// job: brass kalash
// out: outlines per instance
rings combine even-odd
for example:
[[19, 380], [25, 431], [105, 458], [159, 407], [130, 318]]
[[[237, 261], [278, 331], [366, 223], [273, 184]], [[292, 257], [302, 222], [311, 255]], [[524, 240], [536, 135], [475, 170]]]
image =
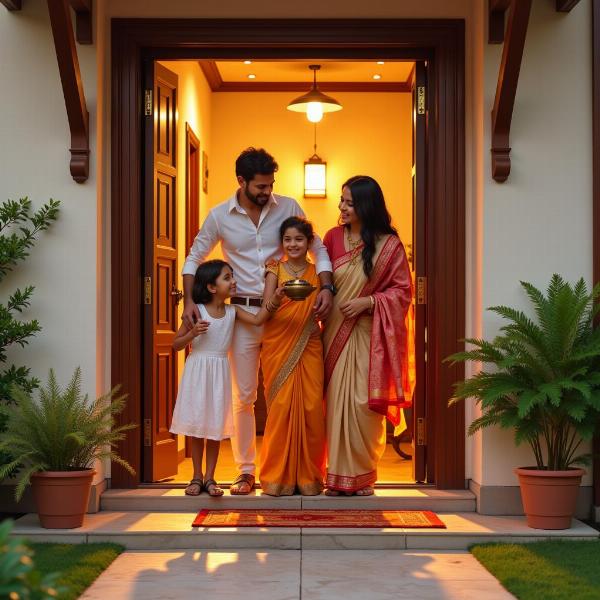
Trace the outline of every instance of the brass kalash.
[[303, 301], [317, 288], [304, 279], [295, 278], [297, 279], [286, 281], [283, 286], [283, 291], [291, 300], [298, 301]]

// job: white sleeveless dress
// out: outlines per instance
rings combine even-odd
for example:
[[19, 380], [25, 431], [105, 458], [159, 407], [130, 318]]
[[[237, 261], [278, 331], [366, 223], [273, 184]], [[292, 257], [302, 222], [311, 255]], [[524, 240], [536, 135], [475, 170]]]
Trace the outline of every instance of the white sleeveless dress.
[[198, 304], [201, 318], [210, 323], [207, 332], [194, 338], [191, 351], [186, 360], [179, 388], [170, 429], [172, 433], [182, 434], [193, 437], [220, 440], [233, 436], [232, 392], [231, 375], [228, 353], [231, 343], [235, 319], [235, 310], [233, 306], [225, 305], [225, 315], [221, 318], [214, 318], [209, 315], [204, 305]]

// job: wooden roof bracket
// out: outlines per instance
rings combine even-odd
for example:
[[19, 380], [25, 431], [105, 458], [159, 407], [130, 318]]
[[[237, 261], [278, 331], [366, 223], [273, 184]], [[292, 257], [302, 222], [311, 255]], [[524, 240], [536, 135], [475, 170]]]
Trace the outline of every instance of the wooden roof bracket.
[[[69, 6], [76, 12], [76, 23], [77, 41], [82, 44], [92, 44], [92, 0], [47, 0], [52, 31], [71, 136], [71, 151], [70, 171], [74, 180], [79, 183], [85, 182], [89, 175], [89, 118], [82, 84]], [[18, 11], [22, 9], [22, 0], [0, 0], [1, 4], [11, 11]]]
[[[531, 8], [532, 0], [489, 0], [489, 18], [499, 19], [500, 12], [502, 17], [502, 27], [504, 23], [504, 11], [508, 10], [508, 20], [492, 116], [491, 140], [492, 176], [496, 182], [504, 182], [508, 177], [511, 168], [510, 153], [510, 128], [521, 63]], [[493, 32], [498, 37], [498, 23], [494, 32], [490, 28], [490, 39]]]
[[51, 25], [67, 114], [71, 136], [71, 151], [70, 171], [74, 180], [79, 183], [85, 182], [89, 175], [89, 115], [84, 94], [70, 13], [68, 0], [47, 0]]

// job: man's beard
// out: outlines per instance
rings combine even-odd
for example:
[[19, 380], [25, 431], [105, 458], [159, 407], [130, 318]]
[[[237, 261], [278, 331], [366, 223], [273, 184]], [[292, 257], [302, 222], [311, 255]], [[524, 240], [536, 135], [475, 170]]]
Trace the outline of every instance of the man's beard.
[[246, 189], [245, 192], [246, 197], [254, 204], [260, 207], [265, 206], [269, 199], [270, 195], [264, 195], [260, 194], [254, 195], [250, 193], [248, 189]]

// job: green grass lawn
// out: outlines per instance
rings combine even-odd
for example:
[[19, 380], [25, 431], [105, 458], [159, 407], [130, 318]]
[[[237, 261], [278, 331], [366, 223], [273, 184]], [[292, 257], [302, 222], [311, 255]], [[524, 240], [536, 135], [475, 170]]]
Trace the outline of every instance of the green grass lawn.
[[57, 583], [68, 588], [68, 593], [61, 595], [60, 598], [66, 600], [76, 599], [110, 564], [125, 548], [116, 544], [107, 543], [85, 544], [28, 543], [27, 544], [35, 553], [33, 559], [36, 569], [43, 574], [54, 573], [61, 573]]
[[494, 543], [471, 546], [471, 552], [501, 583], [510, 592], [521, 600], [596, 600], [600, 599], [600, 541], [569, 541], [558, 540], [523, 544], [510, 544]]

